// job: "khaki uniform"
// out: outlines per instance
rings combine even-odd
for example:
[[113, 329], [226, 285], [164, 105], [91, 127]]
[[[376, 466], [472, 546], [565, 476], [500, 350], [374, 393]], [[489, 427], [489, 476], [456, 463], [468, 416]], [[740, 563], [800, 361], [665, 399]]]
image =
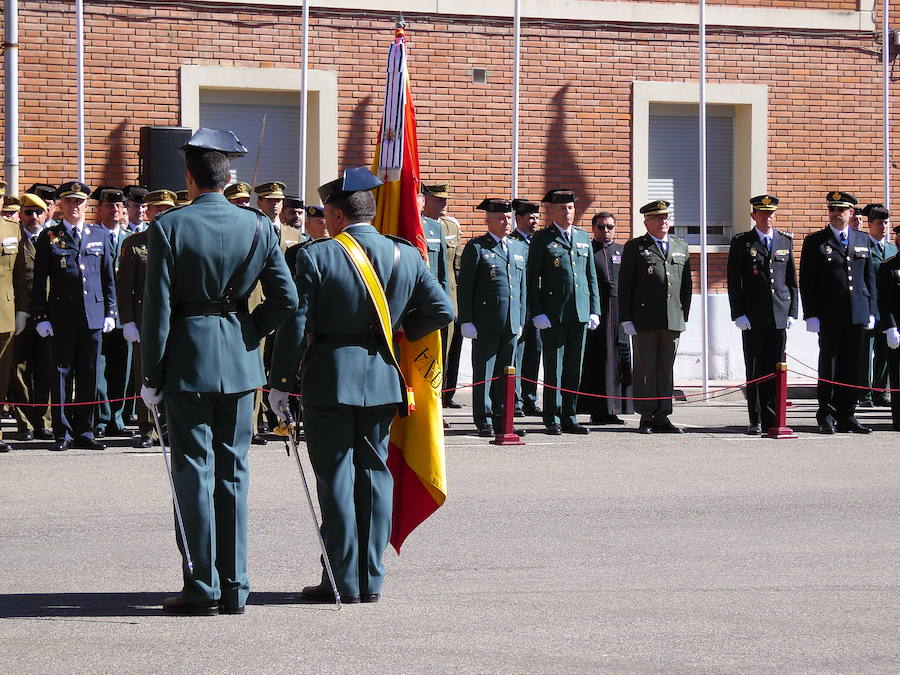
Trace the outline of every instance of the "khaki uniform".
[[15, 328], [15, 298], [13, 273], [19, 250], [21, 231], [17, 222], [4, 218], [0, 218], [0, 389], [1, 395], [6, 396], [13, 371], [13, 340]]
[[[148, 249], [148, 238], [147, 229], [128, 237], [122, 242], [116, 284], [119, 307], [119, 316], [121, 324], [134, 322], [140, 332], [142, 324], [143, 298], [146, 276]], [[149, 410], [139, 398], [135, 404], [140, 436], [153, 436], [154, 427]], [[135, 394], [138, 395], [143, 380], [139, 347], [132, 350], [132, 365], [134, 372]]]

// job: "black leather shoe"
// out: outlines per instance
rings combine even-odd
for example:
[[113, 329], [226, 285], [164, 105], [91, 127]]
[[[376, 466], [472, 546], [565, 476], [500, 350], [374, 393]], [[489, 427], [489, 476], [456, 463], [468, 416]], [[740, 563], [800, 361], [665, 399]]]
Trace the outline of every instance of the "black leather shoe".
[[53, 444], [50, 448], [51, 451], [64, 451], [68, 450], [70, 445], [68, 441], [60, 440]]
[[[299, 597], [300, 602], [322, 604], [327, 603], [332, 604], [336, 602], [333, 591], [330, 586], [320, 585], [304, 587]], [[350, 595], [346, 596], [342, 595], [341, 600], [342, 604], [355, 604], [360, 603], [361, 599], [359, 595]]]
[[449, 399], [443, 403], [443, 408], [454, 409], [459, 409], [463, 407], [462, 404], [456, 402], [451, 399]]
[[218, 613], [221, 615], [243, 615], [245, 612], [245, 605], [230, 605], [219, 601], [217, 605], [218, 607]]
[[131, 430], [126, 428], [116, 429], [112, 429], [108, 428], [106, 431], [106, 437], [118, 437], [131, 438], [135, 436], [135, 432]]
[[542, 415], [542, 409], [538, 406], [524, 406], [523, 409], [524, 414], [530, 416], [538, 416]]
[[871, 433], [872, 429], [862, 425], [855, 419], [851, 419], [846, 421], [837, 423], [835, 427], [836, 432], [845, 433], [868, 434]]
[[106, 432], [105, 428], [98, 427], [96, 428], [95, 428], [93, 433], [95, 438], [101, 438], [105, 437], [106, 433]]
[[45, 429], [41, 429], [34, 432], [35, 438], [42, 440], [53, 440], [55, 435], [49, 430]]
[[827, 421], [819, 424], [818, 429], [818, 433], [826, 435], [833, 435], [835, 432], [835, 427], [831, 423]]
[[592, 415], [590, 419], [590, 424], [601, 425], [624, 425], [625, 421], [619, 418], [615, 415]]
[[452, 425], [446, 418], [442, 419], [443, 427], [444, 429], [448, 429], [452, 427]]
[[270, 431], [270, 427], [269, 425], [265, 423], [261, 423], [260, 425], [259, 423], [257, 430], [260, 435], [269, 433]]
[[561, 435], [562, 431], [560, 425], [556, 424], [545, 425], [546, 434], [551, 435]]
[[0, 441], [0, 453], [7, 453], [11, 450], [11, 446], [10, 446], [6, 443], [2, 441]]
[[874, 396], [873, 401], [874, 405], [878, 407], [890, 407], [890, 399], [886, 396]]
[[34, 433], [31, 429], [27, 429], [19, 433], [22, 441], [30, 441], [34, 440]]
[[757, 423], [755, 424], [750, 424], [747, 429], [745, 433], [746, 435], [757, 436], [762, 434], [762, 429], [761, 424]]
[[522, 410], [515, 410], [514, 413], [514, 417], [517, 418], [524, 418], [526, 413]]
[[588, 429], [579, 423], [575, 422], [576, 423], [565, 423], [561, 425], [561, 429], [564, 433], [584, 435], [589, 433]]
[[219, 614], [218, 602], [214, 600], [207, 602], [193, 602], [185, 600], [181, 595], [166, 598], [163, 602], [162, 607], [164, 612], [172, 614], [191, 616], [215, 616]]
[[135, 442], [134, 447], [137, 448], [149, 448], [153, 447], [154, 443], [152, 437], [148, 436], [142, 436]]
[[643, 434], [650, 434], [654, 433], [653, 425], [649, 422], [641, 422], [638, 427], [637, 432]]
[[251, 444], [253, 445], [267, 445], [267, 440], [260, 435], [256, 434], [252, 435]]
[[379, 593], [374, 593], [370, 594], [360, 594], [360, 603], [375, 603], [379, 601], [380, 595]]
[[684, 434], [683, 430], [673, 424], [668, 419], [663, 422], [653, 425], [653, 433]]
[[860, 401], [859, 400], [858, 407], [867, 408], [871, 408], [875, 406], [873, 400], [869, 399], [865, 399]]
[[492, 425], [487, 424], [482, 426], [478, 428], [478, 437], [491, 437], [495, 436], [494, 429]]
[[71, 447], [82, 449], [101, 450], [105, 450], [107, 445], [98, 441], [93, 438], [80, 438], [75, 440], [71, 443]]

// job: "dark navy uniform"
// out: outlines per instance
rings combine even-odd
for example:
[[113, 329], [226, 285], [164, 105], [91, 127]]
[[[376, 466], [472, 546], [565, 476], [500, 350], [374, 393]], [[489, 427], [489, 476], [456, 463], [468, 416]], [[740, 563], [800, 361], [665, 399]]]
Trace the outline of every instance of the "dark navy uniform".
[[[885, 331], [892, 329], [896, 331], [900, 326], [900, 255], [896, 255], [881, 264], [877, 273], [877, 302], [879, 310], [880, 330]], [[895, 431], [900, 431], [900, 384], [900, 349], [888, 349], [887, 354], [889, 381], [892, 390], [890, 397], [892, 420], [892, 426]]]
[[[746, 315], [751, 327], [742, 331], [743, 349], [747, 381], [775, 372], [775, 365], [784, 358], [788, 317], [798, 318], [798, 296], [792, 237], [772, 228], [770, 249], [761, 238], [758, 230], [754, 228], [732, 238], [727, 267], [728, 292], [732, 321]], [[774, 379], [756, 385], [748, 385], [746, 392], [750, 426], [760, 425], [764, 432], [775, 425], [774, 397], [775, 393]]]
[[[71, 403], [70, 394], [74, 380], [75, 402], [93, 401], [97, 390], [97, 371], [104, 318], [117, 318], [113, 262], [105, 228], [81, 224], [81, 236], [77, 241], [67, 230], [64, 223], [47, 228], [39, 235], [36, 245], [32, 313], [37, 323], [49, 321], [53, 328], [51, 347], [58, 376], [52, 390], [52, 403]], [[57, 442], [93, 440], [93, 405], [79, 405], [71, 408], [53, 407], [53, 432]]]
[[[861, 385], [860, 358], [865, 328], [870, 319], [876, 315], [876, 294], [874, 270], [868, 244], [868, 235], [851, 228], [847, 231], [848, 243], [845, 249], [832, 227], [828, 226], [805, 237], [802, 249], [800, 269], [800, 288], [805, 319], [818, 318], [820, 324], [818, 374], [820, 378], [855, 385]], [[819, 381], [817, 388], [819, 406], [817, 418], [821, 430], [828, 434], [834, 420], [838, 426], [857, 426], [854, 416], [859, 390]]]
[[[508, 367], [514, 364], [516, 342], [525, 321], [526, 309], [526, 281], [525, 274], [527, 251], [525, 244], [507, 237], [499, 241], [489, 232], [468, 242], [463, 251], [457, 295], [460, 324], [473, 323], [477, 331], [477, 338], [473, 340], [472, 351], [473, 381], [479, 383], [492, 377], [500, 378]], [[473, 393], [473, 405], [474, 421], [479, 430], [495, 426], [500, 427], [503, 405], [501, 379], [496, 379], [489, 387], [484, 384], [476, 384]]]

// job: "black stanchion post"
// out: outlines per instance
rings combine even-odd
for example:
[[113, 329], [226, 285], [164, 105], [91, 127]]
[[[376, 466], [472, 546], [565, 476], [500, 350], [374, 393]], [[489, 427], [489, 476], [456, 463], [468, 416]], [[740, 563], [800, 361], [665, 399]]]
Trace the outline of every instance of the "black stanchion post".
[[784, 362], [776, 364], [775, 379], [775, 425], [767, 431], [768, 438], [781, 439], [797, 438], [797, 436], [790, 427], [786, 426], [787, 392], [787, 375], [788, 365]]
[[503, 423], [502, 427], [495, 436], [494, 440], [490, 441], [491, 444], [500, 445], [523, 445], [524, 443], [520, 437], [513, 432], [513, 421], [515, 405], [515, 393], [516, 371], [515, 367], [510, 366], [506, 368], [503, 378], [504, 396]]

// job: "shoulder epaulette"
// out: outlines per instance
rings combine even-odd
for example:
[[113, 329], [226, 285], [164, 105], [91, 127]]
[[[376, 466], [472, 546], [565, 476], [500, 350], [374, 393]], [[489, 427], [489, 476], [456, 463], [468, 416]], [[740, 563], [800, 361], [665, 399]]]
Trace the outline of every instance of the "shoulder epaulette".
[[792, 232], [791, 232], [779, 230], [777, 231], [779, 232], [785, 236], [792, 239], [794, 236]]
[[[242, 209], [250, 211], [258, 215], [268, 218], [263, 212], [256, 208], [248, 205], [234, 204], [236, 206]], [[177, 207], [180, 208], [182, 207]]]
[[383, 235], [394, 241], [405, 244], [412, 247], [414, 245], [406, 239], [395, 235]]

